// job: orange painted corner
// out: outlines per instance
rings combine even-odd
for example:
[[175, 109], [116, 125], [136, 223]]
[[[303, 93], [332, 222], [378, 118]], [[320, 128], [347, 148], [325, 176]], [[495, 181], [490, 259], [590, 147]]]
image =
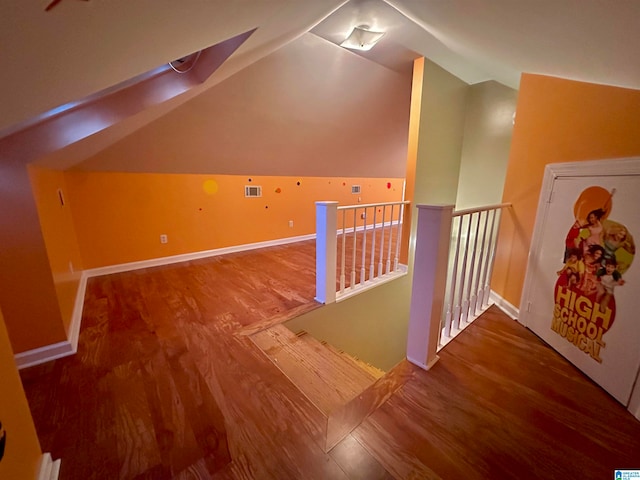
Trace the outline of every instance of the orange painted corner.
[[512, 218], [505, 218], [499, 238], [499, 250], [493, 275], [493, 286], [497, 293], [515, 306], [519, 305], [525, 276], [528, 256], [536, 215], [537, 206], [546, 164], [626, 157], [640, 155], [640, 123], [637, 118], [637, 113], [640, 109], [640, 91], [610, 86], [592, 84], [539, 75], [524, 74], [521, 81], [515, 123], [503, 197], [503, 201], [513, 203]]

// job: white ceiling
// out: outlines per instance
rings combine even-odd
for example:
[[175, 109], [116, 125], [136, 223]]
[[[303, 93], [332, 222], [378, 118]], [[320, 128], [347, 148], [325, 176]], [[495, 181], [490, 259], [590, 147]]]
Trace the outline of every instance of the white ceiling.
[[537, 73], [590, 82], [640, 89], [640, 56], [637, 51], [640, 41], [640, 0], [351, 0], [311, 31], [339, 45], [353, 25], [368, 24], [375, 30], [387, 30], [387, 36], [368, 54], [362, 55], [395, 68], [387, 55], [379, 54], [385, 42], [394, 44], [399, 53], [410, 51], [428, 58], [470, 84], [492, 79], [517, 89], [521, 73]]
[[277, 49], [307, 31], [338, 44], [354, 25], [366, 24], [389, 31], [382, 41], [365, 57], [401, 72], [415, 56], [423, 55], [470, 84], [492, 79], [517, 89], [521, 72], [544, 74], [589, 82], [640, 89], [640, 0], [353, 0], [346, 2], [342, 0], [182, 0], [178, 2], [151, 0], [90, 0], [86, 2], [63, 0], [48, 13], [43, 10], [50, 0], [3, 0], [0, 4], [0, 50], [4, 66], [0, 79], [0, 132], [59, 105], [82, 98], [152, 69], [169, 61], [256, 27], [257, 31], [222, 67], [209, 81], [214, 84]]

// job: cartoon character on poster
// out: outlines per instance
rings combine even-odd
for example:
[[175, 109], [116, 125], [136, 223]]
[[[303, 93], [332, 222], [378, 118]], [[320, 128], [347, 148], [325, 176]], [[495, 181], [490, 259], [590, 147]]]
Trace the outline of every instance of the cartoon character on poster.
[[614, 323], [616, 311], [615, 291], [619, 288], [625, 288], [624, 274], [631, 266], [635, 253], [635, 246], [633, 238], [626, 226], [610, 218], [613, 208], [615, 189], [610, 191], [598, 186], [593, 186], [582, 191], [575, 203], [573, 210], [575, 221], [570, 227], [565, 239], [564, 263], [558, 271], [554, 292], [555, 307], [551, 328], [555, 332], [565, 338], [596, 361], [601, 362], [600, 352], [606, 347], [604, 336]]

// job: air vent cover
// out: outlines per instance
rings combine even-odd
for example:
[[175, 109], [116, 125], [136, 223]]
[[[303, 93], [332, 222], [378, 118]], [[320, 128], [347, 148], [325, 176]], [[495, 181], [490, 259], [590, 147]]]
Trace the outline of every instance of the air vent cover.
[[245, 197], [261, 197], [262, 195], [262, 187], [260, 186], [245, 186]]
[[361, 192], [361, 186], [359, 185], [353, 185], [352, 184], [351, 189], [352, 194], [360, 194]]

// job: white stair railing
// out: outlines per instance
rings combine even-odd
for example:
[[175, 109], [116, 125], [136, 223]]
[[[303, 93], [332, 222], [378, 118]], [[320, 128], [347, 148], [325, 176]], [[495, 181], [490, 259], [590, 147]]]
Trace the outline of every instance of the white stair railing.
[[494, 262], [498, 231], [502, 209], [511, 204], [498, 204], [457, 211], [452, 214], [452, 228], [447, 281], [440, 345], [445, 345], [489, 306], [490, 280]]
[[417, 205], [416, 243], [407, 345], [407, 359], [425, 370], [431, 368], [438, 360], [437, 352], [488, 306], [491, 276], [495, 254], [501, 210], [511, 204], [499, 204], [454, 212], [452, 205]]
[[[406, 273], [406, 267], [399, 263], [399, 256], [405, 206], [411, 202], [405, 201], [345, 206], [338, 206], [337, 202], [316, 202], [316, 300], [326, 304], [341, 300], [359, 292]], [[337, 292], [330, 292], [330, 282], [336, 282], [337, 275]]]

